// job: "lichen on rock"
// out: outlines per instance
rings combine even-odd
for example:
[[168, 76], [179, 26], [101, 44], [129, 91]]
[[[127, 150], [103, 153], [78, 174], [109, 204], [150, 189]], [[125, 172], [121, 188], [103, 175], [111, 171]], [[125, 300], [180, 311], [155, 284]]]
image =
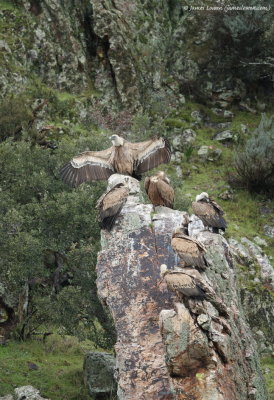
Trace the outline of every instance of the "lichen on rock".
[[[206, 247], [207, 270], [199, 274], [207, 294], [203, 301], [182, 297], [179, 302], [175, 293], [168, 291], [160, 276], [160, 265], [165, 263], [170, 271], [177, 267], [178, 257], [171, 248], [171, 234], [185, 219], [186, 213], [166, 208], [142, 204], [136, 189], [134, 195], [129, 197], [112, 231], [102, 231], [102, 251], [98, 254], [97, 273], [97, 286], [99, 296], [104, 305], [110, 309], [114, 320], [118, 338], [115, 347], [119, 399], [166, 399], [225, 400], [229, 399], [238, 400], [248, 399], [251, 394], [257, 400], [267, 399], [263, 380], [259, 367], [255, 344], [244, 317], [240, 302], [235, 270], [228, 243], [221, 235], [203, 231], [203, 226], [194, 221], [195, 229], [191, 226], [191, 231]], [[118, 175], [112, 179], [125, 182], [125, 177]], [[127, 177], [128, 181], [138, 185], [132, 178]]]
[[88, 352], [85, 356], [83, 370], [84, 368], [84, 378], [85, 384], [88, 388], [91, 395], [115, 395], [116, 391], [117, 391], [116, 382], [114, 378], [115, 370], [115, 358], [112, 354], [100, 352]]

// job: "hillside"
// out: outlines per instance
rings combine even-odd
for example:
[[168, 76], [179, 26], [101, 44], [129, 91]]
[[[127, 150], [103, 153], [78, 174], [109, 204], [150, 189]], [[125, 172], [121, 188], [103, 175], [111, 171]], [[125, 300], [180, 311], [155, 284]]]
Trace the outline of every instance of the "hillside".
[[[237, 174], [235, 159], [246, 147], [255, 130], [265, 140], [273, 134], [273, 64], [271, 60], [274, 38], [271, 12], [198, 13], [186, 11], [185, 5], [178, 1], [110, 1], [36, 0], [0, 1], [0, 68], [1, 72], [0, 95], [0, 207], [1, 219], [0, 240], [2, 244], [0, 267], [0, 333], [11, 337], [12, 341], [0, 349], [0, 368], [6, 371], [0, 378], [0, 395], [10, 393], [13, 386], [24, 384], [24, 374], [4, 365], [12, 352], [36, 354], [35, 332], [54, 332], [89, 341], [91, 345], [111, 352], [116, 339], [111, 318], [97, 298], [95, 266], [100, 244], [100, 235], [95, 207], [96, 201], [106, 186], [106, 182], [88, 183], [72, 189], [60, 181], [59, 170], [72, 156], [87, 149], [100, 150], [109, 147], [109, 135], [117, 133], [132, 141], [140, 141], [155, 135], [165, 136], [171, 144], [172, 162], [158, 168], [166, 171], [176, 191], [175, 209], [191, 212], [191, 201], [204, 190], [214, 197], [225, 211], [228, 227], [224, 237], [238, 242], [235, 246], [244, 252], [250, 244], [246, 239], [262, 247], [237, 259], [241, 296], [247, 318], [265, 361], [266, 378], [269, 382], [273, 376], [273, 362], [270, 356], [273, 349], [271, 279], [262, 275], [262, 265], [273, 264], [274, 250], [274, 211], [272, 179], [267, 187], [251, 186]], [[64, 399], [65, 388], [57, 389], [55, 393], [46, 392], [54, 378], [41, 374], [30, 382], [53, 400]], [[266, 166], [273, 171], [273, 147], [267, 145], [262, 155], [272, 161]], [[82, 352], [75, 343], [76, 365], [81, 366]], [[72, 391], [68, 383], [68, 400], [81, 398]], [[59, 266], [63, 271], [56, 286], [55, 272]], [[44, 354], [36, 356], [43, 362]], [[258, 172], [266, 183], [262, 170]]]

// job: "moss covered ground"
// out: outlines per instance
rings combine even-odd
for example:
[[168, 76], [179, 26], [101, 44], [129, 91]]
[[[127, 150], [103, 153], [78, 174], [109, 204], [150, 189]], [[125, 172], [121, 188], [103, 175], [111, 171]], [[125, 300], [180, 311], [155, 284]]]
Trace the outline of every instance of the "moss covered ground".
[[4, 346], [0, 346], [0, 396], [8, 394], [13, 392], [14, 388], [20, 386], [31, 385], [38, 389], [43, 397], [53, 400], [86, 400], [91, 398], [83, 383], [83, 356], [86, 351], [95, 349], [91, 342], [80, 343], [73, 337], [66, 336], [62, 337], [54, 334], [47, 339], [46, 344], [41, 341], [34, 340], [23, 342], [10, 341]]

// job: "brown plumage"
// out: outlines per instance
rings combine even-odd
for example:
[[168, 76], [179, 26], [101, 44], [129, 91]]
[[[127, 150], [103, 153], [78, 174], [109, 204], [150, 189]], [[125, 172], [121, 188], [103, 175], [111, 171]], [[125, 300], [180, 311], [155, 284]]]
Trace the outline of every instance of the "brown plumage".
[[129, 194], [129, 190], [124, 184], [120, 183], [105, 193], [98, 199], [96, 207], [99, 211], [99, 217], [98, 215], [99, 224], [102, 229], [111, 230], [115, 221], [119, 215], [122, 208], [126, 201]]
[[196, 197], [196, 201], [192, 203], [192, 207], [194, 214], [200, 218], [205, 226], [212, 227], [214, 233], [218, 233], [220, 228], [225, 231], [227, 224], [223, 216], [224, 212], [220, 206], [212, 199], [211, 199], [207, 193], [204, 192], [197, 196]]
[[206, 300], [210, 302], [218, 311], [222, 315], [228, 318], [229, 314], [229, 310], [226, 305], [221, 298], [217, 296], [210, 284], [206, 282], [198, 271], [194, 269], [187, 268], [179, 271], [177, 270], [167, 270], [167, 266], [162, 263], [160, 272], [162, 277], [166, 283], [168, 288], [176, 293], [179, 298], [185, 297], [182, 299], [188, 303], [193, 299], [200, 300]]
[[75, 157], [62, 168], [60, 172], [64, 182], [73, 186], [77, 186], [84, 182], [99, 180], [107, 180], [111, 174], [118, 173], [128, 175], [140, 179], [141, 174], [154, 168], [163, 163], [169, 162], [171, 153], [168, 142], [162, 138], [153, 138], [143, 142], [135, 143], [131, 143], [122, 138], [117, 135], [112, 135], [111, 139], [113, 146], [105, 150], [99, 151], [87, 151], [82, 153]]
[[156, 175], [146, 178], [144, 182], [145, 189], [152, 204], [156, 206], [165, 206], [173, 209], [174, 198], [175, 194], [173, 189], [170, 185], [169, 180], [163, 171], [159, 171]]
[[172, 238], [171, 243], [173, 250], [177, 253], [179, 257], [182, 261], [183, 267], [188, 267], [193, 266], [203, 270], [206, 268], [207, 264], [206, 260], [204, 256], [206, 252], [206, 250], [202, 243], [192, 238], [187, 235], [187, 227], [182, 227], [184, 228], [179, 228], [174, 231]]
[[206, 296], [202, 286], [201, 282], [197, 280], [193, 277], [183, 271], [167, 270], [167, 266], [163, 263], [161, 266], [161, 275], [165, 281], [167, 285], [168, 289], [176, 292], [178, 296], [182, 295], [195, 298], [202, 299]]

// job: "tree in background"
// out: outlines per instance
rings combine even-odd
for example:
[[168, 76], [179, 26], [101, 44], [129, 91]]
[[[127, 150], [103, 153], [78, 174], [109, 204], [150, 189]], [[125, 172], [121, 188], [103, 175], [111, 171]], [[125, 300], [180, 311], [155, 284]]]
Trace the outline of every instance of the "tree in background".
[[[111, 321], [97, 298], [95, 280], [95, 270], [97, 252], [100, 245], [100, 231], [96, 220], [95, 203], [106, 185], [102, 182], [82, 185], [76, 189], [69, 188], [59, 179], [59, 167], [81, 149], [83, 143], [91, 148], [98, 146], [98, 136], [88, 136], [68, 141], [65, 137], [59, 141], [59, 147], [54, 150], [36, 145], [32, 141], [6, 139], [0, 145], [0, 212], [1, 216], [0, 229], [1, 254], [0, 265], [0, 280], [6, 291], [18, 306], [15, 312], [13, 330], [19, 337], [26, 338], [42, 326], [43, 330], [50, 330], [53, 325], [61, 332], [76, 335], [82, 339], [89, 338], [102, 347], [110, 347], [114, 341], [114, 332]], [[25, 292], [24, 300], [19, 303]], [[75, 143], [81, 144], [79, 149]], [[25, 310], [20, 310], [21, 305]], [[104, 134], [101, 140], [105, 140]]]
[[263, 113], [259, 126], [254, 131], [251, 137], [247, 141], [242, 150], [235, 156], [235, 165], [238, 177], [243, 186], [247, 187], [250, 192], [273, 194], [274, 182], [274, 116], [269, 118]]

